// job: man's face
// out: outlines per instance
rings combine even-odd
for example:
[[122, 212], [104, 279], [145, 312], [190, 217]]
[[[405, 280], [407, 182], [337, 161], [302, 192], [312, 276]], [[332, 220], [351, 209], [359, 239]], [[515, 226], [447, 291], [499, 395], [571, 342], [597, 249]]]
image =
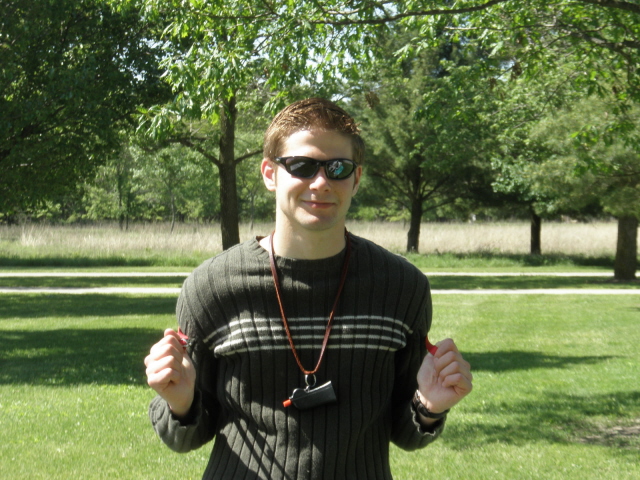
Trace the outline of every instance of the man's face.
[[[284, 167], [273, 161], [263, 160], [262, 167], [263, 178], [268, 189], [276, 193], [276, 228], [289, 230], [290, 234], [302, 230], [322, 230], [335, 229], [341, 235], [343, 231], [347, 212], [353, 196], [358, 188], [362, 170], [359, 165], [351, 176], [342, 180], [332, 180], [327, 178], [324, 168], [320, 168], [315, 176], [310, 179], [299, 178], [289, 174]], [[308, 131], [304, 130], [295, 133], [286, 139], [280, 156], [304, 156], [319, 160], [328, 160], [338, 158], [352, 159], [352, 141], [346, 136], [334, 131]]]

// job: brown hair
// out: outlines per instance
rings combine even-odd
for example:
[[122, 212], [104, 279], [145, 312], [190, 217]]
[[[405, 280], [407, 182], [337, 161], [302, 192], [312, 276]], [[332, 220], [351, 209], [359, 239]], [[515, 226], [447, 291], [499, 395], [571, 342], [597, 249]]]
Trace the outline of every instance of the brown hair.
[[264, 158], [273, 159], [278, 156], [286, 139], [298, 131], [309, 130], [335, 131], [349, 137], [352, 142], [352, 148], [353, 160], [359, 165], [364, 164], [364, 143], [360, 135], [360, 131], [353, 118], [344, 110], [335, 104], [325, 99], [319, 98], [309, 98], [292, 103], [277, 114], [266, 131], [264, 136], [263, 153]]

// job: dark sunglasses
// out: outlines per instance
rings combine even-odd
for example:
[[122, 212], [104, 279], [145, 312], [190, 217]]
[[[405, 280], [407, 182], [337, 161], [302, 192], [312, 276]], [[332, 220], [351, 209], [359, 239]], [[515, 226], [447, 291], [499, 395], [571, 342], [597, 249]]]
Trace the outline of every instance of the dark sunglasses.
[[340, 158], [322, 161], [303, 156], [289, 156], [287, 157], [276, 157], [275, 160], [284, 166], [285, 170], [291, 175], [300, 178], [310, 179], [316, 176], [321, 166], [324, 168], [327, 178], [334, 180], [340, 180], [348, 178], [355, 170], [357, 165], [353, 160]]

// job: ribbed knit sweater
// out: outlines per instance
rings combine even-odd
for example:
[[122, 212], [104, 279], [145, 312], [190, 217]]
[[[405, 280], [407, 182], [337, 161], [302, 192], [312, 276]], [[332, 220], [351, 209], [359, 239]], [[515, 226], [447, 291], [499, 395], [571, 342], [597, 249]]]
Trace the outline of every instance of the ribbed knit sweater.
[[[389, 463], [389, 441], [408, 451], [424, 447], [442, 432], [444, 420], [428, 431], [420, 427], [411, 400], [417, 387], [416, 375], [425, 354], [424, 338], [431, 324], [431, 301], [428, 281], [420, 271], [403, 259], [364, 239], [351, 235], [352, 252], [346, 281], [336, 312], [325, 356], [317, 375], [318, 385], [332, 381], [338, 402], [306, 410], [282, 406], [294, 389], [304, 387], [304, 377], [293, 356], [281, 318], [267, 252], [254, 239], [230, 249], [200, 265], [185, 281], [177, 305], [178, 324], [190, 338], [188, 351], [197, 369], [196, 398], [187, 419], [180, 421], [172, 415], [165, 401], [158, 396], [150, 403], [150, 418], [157, 433], [170, 448], [182, 453], [199, 447], [216, 437], [204, 479], [392, 479]], [[297, 260], [276, 256], [284, 307], [297, 351], [306, 370], [316, 367], [329, 314], [336, 295], [345, 251], [323, 260]]]

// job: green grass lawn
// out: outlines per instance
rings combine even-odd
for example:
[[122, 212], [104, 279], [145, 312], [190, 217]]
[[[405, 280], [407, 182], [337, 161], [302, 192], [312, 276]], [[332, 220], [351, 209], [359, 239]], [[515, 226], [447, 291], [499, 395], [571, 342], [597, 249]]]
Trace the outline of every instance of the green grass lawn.
[[431, 336], [435, 340], [447, 336], [455, 337], [473, 367], [475, 388], [471, 395], [451, 415], [444, 435], [440, 442], [415, 456], [394, 450], [394, 466], [399, 478], [542, 479], [640, 479], [640, 388], [637, 380], [640, 375], [640, 354], [636, 346], [640, 338], [638, 325], [640, 302], [636, 297], [577, 296], [440, 296], [434, 295], [435, 318]]
[[[613, 288], [636, 289], [640, 288], [640, 282], [616, 282], [610, 277], [585, 277], [575, 276], [571, 277], [543, 276], [511, 276], [435, 275], [430, 277], [431, 289], [460, 289], [464, 290], [483, 289], [546, 289], [569, 288]], [[165, 287], [180, 288], [185, 278], [183, 275], [168, 275], [166, 276], [140, 277], [96, 277], [52, 276], [0, 277], [0, 287], [46, 287], [69, 288], [124, 287]]]
[[146, 408], [154, 393], [145, 384], [143, 359], [152, 343], [161, 337], [164, 328], [175, 325], [175, 297], [152, 296], [146, 297], [95, 295], [0, 295], [0, 334], [4, 344], [0, 352], [0, 427], [4, 438], [0, 445], [0, 478], [23, 479], [114, 479], [153, 479], [200, 478], [208, 456], [206, 449], [186, 455], [173, 454], [155, 436], [148, 421]]
[[525, 272], [591, 271], [598, 271], [612, 274], [614, 261], [613, 256], [597, 256], [585, 254], [548, 254], [542, 255], [514, 254], [494, 252], [478, 252], [460, 253], [446, 252], [437, 254], [420, 254], [412, 253], [406, 254], [407, 259], [422, 270], [439, 271], [437, 270], [452, 271], [459, 270], [473, 272], [493, 271], [498, 272], [511, 272], [516, 271]]
[[[434, 295], [434, 324], [430, 337], [435, 341], [448, 336], [454, 337], [473, 367], [475, 388], [471, 395], [452, 411], [443, 437], [425, 450], [409, 453], [391, 448], [394, 476], [398, 479], [631, 479], [640, 478], [640, 353], [636, 347], [640, 341], [640, 299], [636, 296]], [[200, 479], [210, 451], [208, 447], [186, 455], [174, 454], [156, 438], [147, 418], [147, 405], [153, 394], [145, 384], [143, 358], [166, 326], [174, 326], [175, 296], [53, 295], [0, 295], [0, 426], [0, 478], [23, 479], [114, 479]]]
[[431, 288], [435, 290], [458, 289], [464, 290], [485, 289], [530, 289], [587, 288], [591, 289], [606, 288], [614, 288], [635, 289], [640, 288], [640, 282], [615, 282], [605, 277], [562, 277], [540, 276], [495, 276], [490, 277], [472, 276], [429, 276]]

